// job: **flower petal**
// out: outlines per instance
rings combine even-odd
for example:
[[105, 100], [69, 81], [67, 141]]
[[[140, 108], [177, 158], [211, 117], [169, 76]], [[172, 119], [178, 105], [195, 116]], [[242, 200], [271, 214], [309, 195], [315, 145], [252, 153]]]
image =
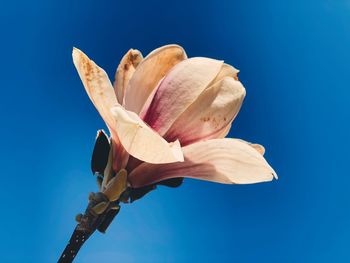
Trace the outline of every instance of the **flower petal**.
[[114, 172], [118, 172], [121, 169], [125, 168], [127, 164], [129, 159], [129, 155], [128, 153], [123, 146], [116, 132], [115, 132], [113, 128], [111, 131], [112, 142], [113, 154], [113, 170]]
[[73, 59], [74, 64], [84, 85], [86, 91], [91, 100], [109, 128], [115, 126], [115, 120], [111, 114], [110, 109], [115, 106], [119, 105], [111, 83], [106, 72], [86, 56], [83, 52], [78, 49], [74, 48], [72, 53]]
[[213, 83], [215, 83], [220, 80], [226, 77], [231, 77], [235, 79], [236, 80], [238, 80], [238, 76], [239, 70], [238, 70], [232, 66], [228, 64], [224, 63], [222, 66], [220, 71], [214, 80]]
[[134, 49], [130, 49], [124, 56], [121, 61], [119, 65], [115, 74], [115, 80], [114, 87], [115, 91], [118, 101], [122, 106], [124, 98], [124, 97], [127, 86], [136, 69], [136, 68], [141, 61], [143, 57], [140, 51]]
[[130, 173], [128, 179], [132, 186], [136, 188], [161, 181], [165, 179], [180, 177], [186, 177], [215, 182], [229, 184], [248, 184], [269, 181], [277, 177], [275, 172], [266, 161], [260, 153], [246, 143], [236, 139], [216, 139], [197, 143], [183, 147], [185, 158], [185, 162], [178, 163], [155, 165], [143, 163]]
[[130, 80], [127, 88], [125, 94], [125, 103], [124, 105], [126, 109], [138, 113], [140, 112], [148, 97], [161, 79], [166, 75], [171, 68], [181, 61], [187, 58], [185, 51], [180, 46], [176, 45], [166, 45], [155, 50], [150, 53], [137, 67], [135, 72]]
[[213, 136], [216, 136], [212, 138], [225, 138], [229, 133], [232, 125], [231, 124], [230, 122], [229, 124], [220, 131], [216, 132], [218, 133]]
[[214, 137], [219, 135], [217, 133], [231, 123], [238, 113], [246, 93], [242, 84], [230, 77], [226, 77], [224, 78], [202, 92], [196, 100], [181, 114], [168, 131], [164, 137], [166, 140], [171, 141], [177, 139], [181, 141], [182, 146], [202, 140], [216, 138]]
[[122, 144], [128, 153], [140, 160], [150, 163], [167, 163], [183, 161], [183, 155], [180, 144], [178, 140], [172, 143], [169, 143], [143, 122], [138, 115], [119, 106], [110, 110], [117, 121], [115, 128]]
[[264, 155], [265, 151], [265, 150], [264, 146], [263, 146], [259, 144], [250, 144], [250, 146], [254, 148], [256, 150], [262, 155]]
[[236, 139], [236, 140], [240, 140], [242, 142], [247, 144], [252, 147], [262, 155], [264, 155], [265, 151], [265, 150], [264, 146], [263, 146], [259, 144], [248, 142], [244, 140], [240, 139]]
[[160, 84], [148, 109], [144, 116], [141, 116], [144, 120], [147, 123], [161, 135], [164, 135], [177, 118], [188, 108], [216, 77], [220, 71], [223, 63], [222, 61], [206, 58], [197, 57], [188, 59], [179, 63], [170, 71]]
[[157, 91], [164, 78], [162, 78], [156, 86], [148, 97], [142, 108], [139, 113], [139, 115], [141, 118], [142, 119], [144, 118], [150, 106]]
[[82, 52], [74, 48], [73, 55], [74, 63], [80, 75], [87, 93], [109, 128], [113, 139], [113, 151], [116, 151], [115, 159], [118, 163], [119, 168], [114, 167], [118, 170], [125, 167], [127, 158], [124, 151], [123, 146], [128, 153], [141, 160], [151, 163], [169, 163], [183, 160], [183, 154], [179, 142], [169, 143], [167, 142], [140, 119], [137, 114], [127, 111], [118, 103], [112, 86], [105, 71], [99, 67]]

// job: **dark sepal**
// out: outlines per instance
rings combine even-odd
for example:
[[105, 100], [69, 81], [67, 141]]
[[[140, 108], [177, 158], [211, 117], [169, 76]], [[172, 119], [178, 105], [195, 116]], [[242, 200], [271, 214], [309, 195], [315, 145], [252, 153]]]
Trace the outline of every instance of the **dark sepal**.
[[120, 207], [117, 209], [112, 209], [108, 210], [106, 215], [102, 222], [101, 223], [98, 227], [97, 230], [102, 233], [105, 233], [107, 229], [112, 222], [115, 217], [119, 212], [120, 211]]
[[150, 185], [139, 188], [131, 188], [127, 191], [129, 191], [130, 202], [133, 202], [141, 198], [148, 193], [153, 190], [156, 189], [156, 185], [152, 184], [154, 185]]
[[184, 178], [180, 177], [178, 178], [173, 178], [164, 180], [157, 183], [157, 185], [163, 185], [169, 187], [175, 188], [180, 186], [183, 182]]
[[126, 191], [126, 195], [130, 198], [130, 202], [133, 202], [141, 198], [151, 191], [155, 189], [156, 189], [157, 185], [161, 185], [174, 188], [179, 187], [183, 182], [184, 178], [180, 177], [182, 178], [173, 178], [164, 180], [155, 184], [150, 185], [139, 188], [130, 188]]
[[93, 152], [91, 162], [91, 167], [93, 174], [98, 174], [103, 175], [104, 173], [105, 168], [107, 164], [110, 150], [110, 144], [109, 140], [107, 136], [103, 130], [99, 130], [97, 134], [97, 135]]

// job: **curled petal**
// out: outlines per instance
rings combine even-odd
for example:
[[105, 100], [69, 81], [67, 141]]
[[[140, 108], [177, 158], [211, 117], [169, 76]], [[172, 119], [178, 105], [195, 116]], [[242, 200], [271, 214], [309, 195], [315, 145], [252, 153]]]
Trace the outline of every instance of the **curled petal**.
[[250, 144], [250, 146], [254, 148], [256, 150], [262, 155], [264, 155], [265, 151], [265, 150], [264, 146], [263, 146], [259, 144]]
[[157, 85], [160, 80], [166, 75], [171, 68], [181, 61], [187, 58], [185, 51], [180, 46], [176, 45], [166, 45], [155, 50], [150, 53], [137, 67], [135, 72], [130, 80], [127, 88], [125, 94], [125, 108], [138, 114], [141, 110], [147, 99]]
[[262, 155], [264, 155], [265, 151], [265, 150], [264, 146], [259, 144], [248, 142], [244, 140], [240, 139], [236, 139], [236, 140], [240, 140], [242, 142], [247, 144], [252, 147]]
[[242, 84], [230, 77], [226, 77], [224, 78], [202, 92], [196, 100], [181, 114], [168, 131], [164, 137], [169, 141], [171, 141], [177, 138], [181, 141], [182, 146], [202, 140], [217, 138], [219, 132], [226, 128], [233, 120], [238, 113], [246, 93]]
[[114, 85], [115, 93], [117, 97], [118, 101], [122, 106], [124, 98], [124, 97], [127, 86], [136, 69], [136, 68], [141, 61], [143, 57], [140, 51], [134, 49], [130, 49], [124, 56], [121, 61], [119, 65], [115, 74], [115, 81]]
[[238, 80], [238, 76], [239, 70], [238, 70], [232, 66], [228, 64], [224, 63], [222, 66], [220, 71], [216, 77], [213, 81], [213, 83], [215, 83], [222, 79], [226, 77], [230, 77], [236, 79], [234, 80]]
[[142, 121], [138, 115], [133, 112], [128, 111], [120, 106], [110, 109], [116, 121], [115, 129], [122, 144], [128, 153], [140, 160], [150, 163], [164, 163], [179, 162], [183, 161], [183, 154], [178, 140], [172, 143], [169, 143]]
[[155, 165], [144, 163], [140, 165], [134, 170], [130, 174], [128, 179], [132, 186], [136, 188], [158, 182], [166, 179], [180, 177], [186, 177], [215, 182], [229, 184], [249, 184], [270, 181], [277, 176], [275, 172], [266, 161], [261, 154], [252, 147], [246, 143], [236, 139], [217, 139], [196, 143], [183, 147], [185, 161], [181, 163]]
[[164, 135], [175, 121], [197, 98], [208, 86], [213, 81], [220, 71], [223, 63], [222, 61], [206, 58], [191, 58], [181, 62], [174, 67], [166, 76], [160, 84], [148, 109], [144, 116], [140, 115], [144, 120], [147, 123], [161, 135]]

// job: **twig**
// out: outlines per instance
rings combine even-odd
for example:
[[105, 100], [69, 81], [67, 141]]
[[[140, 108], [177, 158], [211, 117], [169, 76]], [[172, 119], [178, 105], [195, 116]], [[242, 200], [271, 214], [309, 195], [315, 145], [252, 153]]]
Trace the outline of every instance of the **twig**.
[[81, 214], [77, 216], [77, 221], [79, 221], [70, 239], [61, 256], [58, 261], [58, 263], [71, 263], [74, 259], [78, 253], [82, 246], [91, 235], [97, 230], [104, 233], [114, 218], [120, 211], [119, 201], [111, 203], [107, 209], [103, 213], [99, 214], [94, 211], [94, 207], [98, 204], [104, 201], [107, 198], [100, 192], [94, 195], [96, 196], [92, 199], [91, 199], [85, 212], [84, 215]]

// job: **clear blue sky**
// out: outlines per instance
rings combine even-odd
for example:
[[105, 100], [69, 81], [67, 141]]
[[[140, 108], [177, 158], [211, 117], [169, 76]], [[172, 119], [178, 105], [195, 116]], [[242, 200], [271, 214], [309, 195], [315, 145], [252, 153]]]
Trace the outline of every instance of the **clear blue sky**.
[[247, 97], [229, 135], [266, 145], [266, 157], [278, 173], [280, 179], [271, 183], [246, 186], [222, 185], [187, 179], [180, 189], [160, 188], [135, 204], [122, 207], [121, 213], [105, 235], [97, 234], [89, 240], [75, 262], [324, 262], [350, 262], [349, 245], [350, 230], [349, 123], [350, 1], [319, 0], [315, 1], [196, 1], [184, 0], [170, 1], [44, 1], [34, 0], [3, 2], [0, 9], [1, 95], [0, 111], [1, 123], [0, 135], [2, 139], [0, 154], [2, 184], [1, 195], [1, 217], [0, 262], [56, 262], [75, 224], [74, 216], [85, 208], [88, 192], [96, 190], [95, 180], [88, 169], [96, 130], [106, 127], [86, 95], [71, 60], [71, 50], [74, 45], [85, 51], [112, 76], [121, 57], [130, 48], [137, 48], [145, 54], [162, 44], [177, 43], [185, 48], [189, 56], [204, 56], [222, 59], [241, 70], [240, 78], [247, 90]]

